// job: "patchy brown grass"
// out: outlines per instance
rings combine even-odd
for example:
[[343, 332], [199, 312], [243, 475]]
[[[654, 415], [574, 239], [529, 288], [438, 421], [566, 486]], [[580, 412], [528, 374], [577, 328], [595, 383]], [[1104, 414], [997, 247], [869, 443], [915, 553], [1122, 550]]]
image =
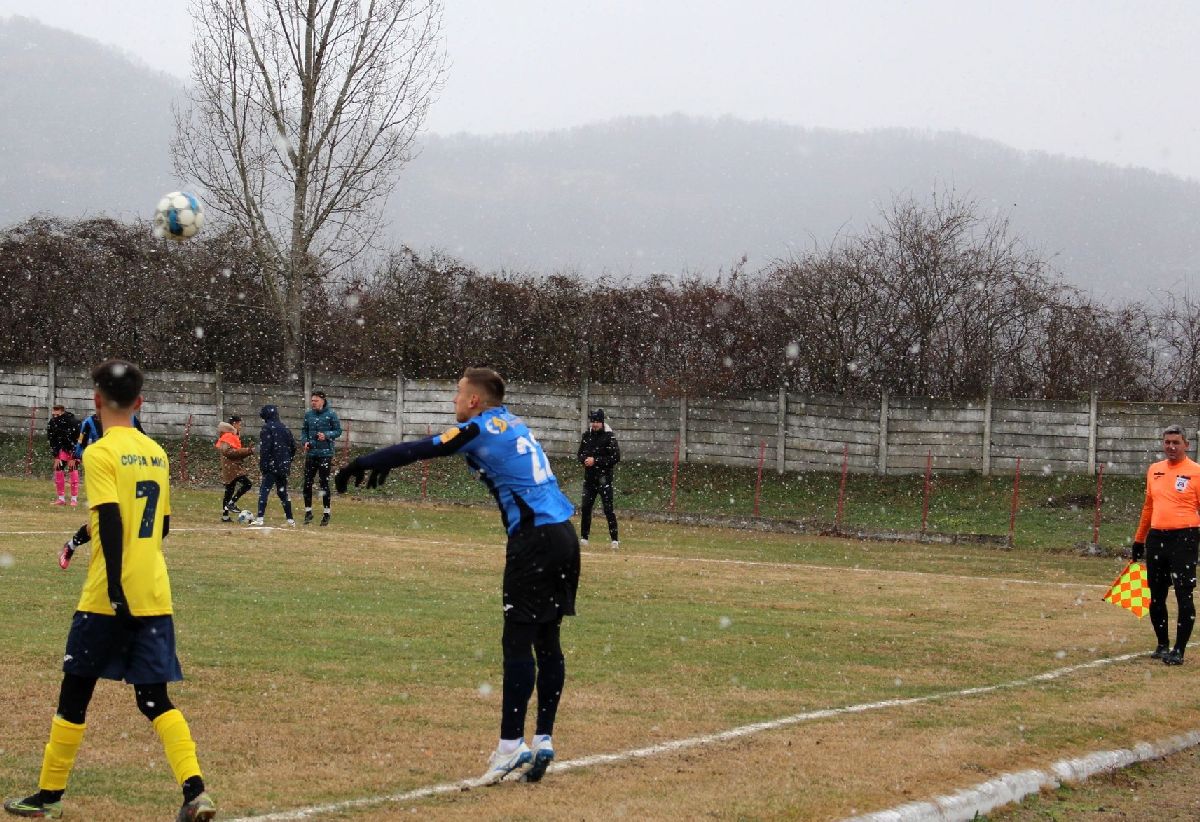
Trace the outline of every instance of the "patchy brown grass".
[[[549, 774], [539, 785], [512, 784], [325, 815], [329, 819], [607, 819], [612, 818], [835, 819], [955, 791], [1000, 774], [1200, 727], [1200, 706], [1190, 692], [1190, 666], [1175, 670], [1142, 658], [1081, 670], [1054, 680], [955, 697], [961, 689], [1017, 681], [1063, 667], [1149, 649], [1150, 627], [1098, 598], [1117, 569], [1111, 561], [930, 546], [864, 547], [853, 542], [643, 525], [622, 536], [622, 553], [587, 552], [579, 615], [563, 628], [570, 675], [555, 737], [561, 761], [640, 748], [815, 710], [942, 694], [943, 698], [827, 717], [691, 749]], [[209, 495], [177, 496], [169, 553], [186, 681], [171, 688], [198, 741], [202, 765], [225, 818], [399, 793], [478, 776], [495, 741], [499, 703], [498, 592], [503, 556], [493, 512], [338, 502], [334, 528], [255, 532], [211, 524]], [[5, 719], [0, 754], [0, 785], [7, 796], [32, 788], [57, 692], [59, 655], [86, 561], [64, 574], [52, 563], [58, 536], [11, 534], [22, 529], [70, 533], [82, 515], [41, 505], [18, 490], [3, 498], [11, 568], [0, 570], [5, 590], [0, 660]], [[74, 819], [161, 819], [177, 798], [156, 738], [123, 685], [102, 683], [89, 713], [88, 732], [66, 801]]]

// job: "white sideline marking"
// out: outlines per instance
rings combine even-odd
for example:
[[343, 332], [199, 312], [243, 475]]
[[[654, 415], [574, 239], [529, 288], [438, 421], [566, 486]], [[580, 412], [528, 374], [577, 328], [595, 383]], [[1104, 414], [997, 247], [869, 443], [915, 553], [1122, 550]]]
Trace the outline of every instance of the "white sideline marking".
[[[662, 562], [727, 565], [747, 567], [762, 567], [784, 569], [813, 570], [879, 574], [881, 569], [845, 566], [697, 557], [624, 553], [599, 550], [595, 551], [581, 551], [582, 555], [590, 558], [635, 559]], [[1064, 588], [1091, 588], [1107, 590], [1109, 585], [1097, 583], [1068, 582], [954, 574], [897, 569], [885, 571], [890, 576], [909, 576], [964, 581], [976, 581], [1018, 585], [1041, 586]], [[484, 547], [495, 547], [490, 543], [472, 543], [452, 541], [431, 540], [405, 536], [392, 536], [400, 543], [462, 547], [468, 545], [478, 545]], [[172, 527], [171, 533], [228, 533], [229, 529], [214, 527]], [[290, 527], [265, 525], [261, 526], [241, 526], [246, 530], [255, 532], [292, 531]], [[61, 535], [61, 531], [0, 531], [0, 536], [17, 535]]]
[[1047, 770], [1031, 770], [1006, 774], [965, 789], [927, 801], [908, 803], [886, 810], [853, 817], [843, 822], [966, 822], [997, 808], [1020, 800], [1045, 788], [1056, 789], [1064, 782], [1079, 782], [1101, 773], [1111, 772], [1144, 761], [1161, 758], [1200, 745], [1200, 731], [1194, 730], [1153, 743], [1139, 742], [1130, 749], [1099, 751], [1077, 758], [1057, 761]]
[[[618, 763], [724, 742], [767, 731], [816, 720], [889, 708], [915, 705], [966, 696], [972, 696], [1048, 682], [1078, 672], [1143, 657], [1145, 653], [1134, 653], [1091, 661], [1008, 682], [916, 697], [886, 700], [843, 707], [808, 711], [777, 719], [742, 726], [716, 733], [672, 741], [616, 753], [599, 754], [552, 764], [547, 772], [560, 772], [599, 765]], [[351, 809], [375, 805], [406, 802], [442, 794], [468, 790], [480, 786], [479, 780], [465, 780], [460, 782], [440, 784], [397, 794], [362, 798], [238, 819], [232, 822], [279, 822], [341, 812]], [[943, 817], [881, 817], [871, 822], [906, 822]], [[1077, 772], [1068, 768], [1063, 772], [1070, 774]]]
[[[626, 554], [598, 551], [599, 552], [583, 552], [589, 556], [618, 558], [622, 556], [655, 561], [673, 561], [735, 565], [752, 567], [756, 566], [789, 569], [816, 570], [830, 570], [877, 574], [882, 571], [878, 568], [865, 568], [859, 567], [730, 559], [695, 557], [675, 557], [664, 555]], [[888, 576], [907, 576], [930, 577], [966, 581], [986, 581], [1024, 585], [1036, 585], [1060, 587], [1090, 587], [1107, 589], [1111, 586], [1096, 583], [1058, 582], [1053, 581], [965, 575], [904, 570], [885, 570]]]

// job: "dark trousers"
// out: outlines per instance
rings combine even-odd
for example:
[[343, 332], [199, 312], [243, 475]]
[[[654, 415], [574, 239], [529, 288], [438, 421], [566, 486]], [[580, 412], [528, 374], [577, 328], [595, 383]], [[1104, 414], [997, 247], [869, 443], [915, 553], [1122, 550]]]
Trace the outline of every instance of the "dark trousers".
[[592, 514], [595, 498], [599, 494], [606, 519], [611, 541], [618, 541], [618, 525], [614, 510], [612, 476], [611, 472], [595, 471], [585, 471], [581, 511], [580, 530], [580, 537], [585, 540], [589, 538]]
[[305, 459], [303, 489], [304, 507], [309, 510], [312, 506], [312, 497], [314, 478], [319, 478], [323, 508], [330, 509], [330, 493], [329, 478], [332, 461], [332, 457], [311, 456]]
[[261, 519], [264, 515], [267, 501], [271, 488], [274, 487], [282, 504], [286, 519], [292, 520], [293, 516], [291, 503], [288, 493], [288, 473], [274, 473], [263, 471], [259, 494], [257, 516]]
[[1191, 634], [1196, 612], [1192, 594], [1196, 585], [1196, 572], [1198, 553], [1200, 546], [1200, 528], [1184, 528], [1172, 530], [1150, 530], [1146, 544], [1147, 577], [1151, 594], [1150, 616], [1159, 646], [1169, 646], [1168, 616], [1166, 600], [1169, 591], [1173, 586], [1178, 607], [1175, 649], [1181, 652], [1185, 649]]
[[225, 485], [222, 505], [222, 509], [226, 510], [232, 505], [236, 505], [237, 501], [250, 489], [252, 484], [246, 475], [241, 475]]

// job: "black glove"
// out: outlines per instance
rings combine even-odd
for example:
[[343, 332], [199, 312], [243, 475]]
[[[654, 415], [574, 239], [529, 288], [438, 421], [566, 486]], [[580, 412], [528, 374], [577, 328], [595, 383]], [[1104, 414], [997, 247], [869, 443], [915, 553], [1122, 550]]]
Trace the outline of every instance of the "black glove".
[[110, 604], [114, 611], [118, 625], [129, 631], [137, 631], [141, 626], [141, 620], [133, 615], [130, 611], [122, 591], [109, 591], [110, 600]]
[[335, 474], [334, 482], [336, 489], [339, 493], [346, 493], [350, 480], [353, 479], [353, 483], [356, 488], [361, 486], [365, 477], [367, 489], [372, 489], [380, 487], [390, 472], [391, 468], [364, 468], [356, 458]]
[[1141, 561], [1145, 555], [1145, 543], [1136, 541], [1131, 546], [1132, 550], [1131, 557], [1133, 561]]
[[365, 475], [365, 469], [360, 466], [356, 458], [335, 473], [334, 482], [336, 490], [339, 494], [347, 493], [349, 481], [353, 477], [355, 487], [360, 486]]

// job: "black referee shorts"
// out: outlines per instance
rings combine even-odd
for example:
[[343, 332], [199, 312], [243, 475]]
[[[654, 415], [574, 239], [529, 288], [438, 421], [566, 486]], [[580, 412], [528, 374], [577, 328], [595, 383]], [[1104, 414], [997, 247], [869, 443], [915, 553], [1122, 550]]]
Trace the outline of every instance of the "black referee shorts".
[[503, 585], [504, 619], [521, 623], [551, 623], [575, 614], [575, 602], [580, 572], [580, 550], [578, 537], [572, 522], [559, 523], [523, 529], [508, 537]]

